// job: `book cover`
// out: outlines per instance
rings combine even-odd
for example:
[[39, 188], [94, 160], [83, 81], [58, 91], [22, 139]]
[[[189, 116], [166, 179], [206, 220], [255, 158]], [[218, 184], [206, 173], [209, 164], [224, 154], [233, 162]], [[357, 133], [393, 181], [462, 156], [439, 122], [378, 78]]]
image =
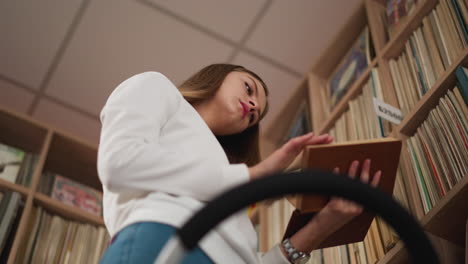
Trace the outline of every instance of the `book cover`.
[[[354, 160], [364, 161], [367, 157], [371, 159], [371, 169], [370, 174], [374, 175], [377, 170], [382, 170], [382, 176], [378, 188], [392, 196], [399, 161], [402, 143], [401, 140], [390, 138], [383, 138], [379, 139], [365, 140], [326, 145], [308, 146], [304, 151], [302, 169], [316, 169], [328, 171], [332, 171], [335, 167], [339, 167], [341, 172], [347, 172], [350, 165]], [[318, 195], [294, 195], [286, 197], [296, 208], [289, 221], [284, 237], [290, 237], [301, 228], [320, 210], [325, 206], [330, 198]], [[366, 234], [375, 215], [365, 211], [327, 238], [318, 248], [329, 247], [362, 241]]]
[[285, 142], [295, 137], [303, 135], [311, 131], [312, 130], [310, 118], [309, 109], [307, 102], [307, 101], [303, 100], [305, 101], [301, 102], [293, 119], [288, 131], [283, 140], [283, 142]]
[[18, 209], [20, 205], [21, 199], [21, 195], [16, 192], [7, 192], [5, 197], [2, 201], [1, 207], [3, 208], [2, 219], [0, 223], [0, 252], [3, 252], [4, 247], [7, 242], [7, 238], [9, 237], [9, 233], [13, 230], [14, 221], [17, 217]]
[[12, 183], [15, 183], [19, 170], [25, 154], [22, 150], [0, 143], [0, 179], [2, 179]]
[[397, 25], [402, 23], [409, 14], [413, 12], [415, 5], [417, 2], [417, 0], [387, 0], [387, 6], [386, 10], [387, 16], [387, 21], [389, 28], [389, 33], [393, 33], [397, 27]]
[[468, 69], [461, 66], [458, 66], [456, 70], [456, 74], [458, 81], [460, 85], [458, 86], [460, 94], [461, 94], [463, 99], [465, 103], [465, 105], [468, 105]]
[[98, 191], [84, 185], [71, 180], [60, 175], [56, 175], [53, 188], [52, 190], [51, 197], [60, 201], [66, 204], [80, 208], [86, 211], [95, 215], [101, 215], [102, 203], [102, 194]]
[[364, 72], [368, 65], [368, 60], [366, 55], [366, 51], [369, 47], [369, 31], [367, 26], [353, 45], [350, 50], [331, 77], [329, 84], [329, 92], [330, 106], [333, 108], [343, 96], [356, 79]]

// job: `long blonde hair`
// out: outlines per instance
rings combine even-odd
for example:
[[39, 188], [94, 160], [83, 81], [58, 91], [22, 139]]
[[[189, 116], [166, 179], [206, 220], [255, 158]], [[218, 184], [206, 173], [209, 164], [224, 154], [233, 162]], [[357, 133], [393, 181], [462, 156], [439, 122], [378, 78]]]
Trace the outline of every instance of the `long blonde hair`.
[[[229, 64], [213, 64], [203, 68], [185, 81], [178, 87], [184, 98], [192, 105], [199, 103], [214, 96], [228, 74], [233, 71], [244, 72], [249, 74], [259, 80], [265, 90], [265, 93], [268, 97], [268, 90], [266, 84], [258, 75], [242, 66]], [[220, 136], [216, 136], [222, 146], [231, 163], [245, 163], [249, 166], [253, 166], [260, 161], [259, 139], [259, 126], [258, 123], [252, 126], [240, 133], [232, 135]], [[265, 109], [260, 119], [264, 117], [268, 109], [268, 102]]]

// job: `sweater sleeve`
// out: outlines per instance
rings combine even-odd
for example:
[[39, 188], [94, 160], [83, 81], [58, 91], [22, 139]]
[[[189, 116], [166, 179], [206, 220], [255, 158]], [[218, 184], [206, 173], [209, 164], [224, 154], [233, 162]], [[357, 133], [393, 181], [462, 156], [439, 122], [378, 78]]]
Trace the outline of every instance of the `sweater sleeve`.
[[261, 259], [260, 263], [265, 264], [269, 263], [272, 264], [291, 264], [288, 260], [282, 253], [279, 244], [277, 244], [264, 254], [260, 254], [260, 259]]
[[[101, 181], [106, 188], [113, 192], [132, 189], [152, 191], [162, 191], [173, 194], [188, 196], [203, 201], [209, 200], [216, 194], [224, 190], [249, 179], [248, 167], [244, 164], [227, 165], [213, 165], [208, 161], [202, 162], [198, 159], [185, 158], [183, 153], [177, 153], [172, 149], [159, 145], [160, 132], [165, 123], [178, 111], [183, 98], [175, 86], [162, 74], [155, 72], [146, 72], [132, 77], [123, 82], [113, 91], [101, 112], [102, 127], [98, 153], [98, 173]], [[199, 184], [201, 180], [211, 184]]]

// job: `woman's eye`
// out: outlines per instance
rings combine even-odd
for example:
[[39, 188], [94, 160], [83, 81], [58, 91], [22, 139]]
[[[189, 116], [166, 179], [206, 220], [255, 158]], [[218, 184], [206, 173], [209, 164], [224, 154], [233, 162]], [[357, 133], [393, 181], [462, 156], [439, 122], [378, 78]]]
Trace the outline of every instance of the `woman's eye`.
[[255, 117], [254, 114], [251, 114], [249, 119], [249, 123], [252, 123], [253, 122]]
[[252, 93], [252, 89], [248, 83], [246, 82], [245, 81], [245, 85], [247, 89], [248, 94], [251, 95]]

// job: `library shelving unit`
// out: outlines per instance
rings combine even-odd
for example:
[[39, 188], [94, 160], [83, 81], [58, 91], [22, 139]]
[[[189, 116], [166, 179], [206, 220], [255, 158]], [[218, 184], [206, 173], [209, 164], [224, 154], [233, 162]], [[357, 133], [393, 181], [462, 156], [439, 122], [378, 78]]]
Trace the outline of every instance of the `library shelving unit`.
[[[372, 68], [377, 67], [385, 103], [400, 109], [396, 89], [393, 83], [390, 67], [389, 60], [397, 58], [405, 48], [405, 44], [411, 36], [413, 32], [421, 26], [424, 18], [444, 0], [419, 0], [414, 9], [390, 37], [386, 37], [386, 27], [382, 14], [386, 9], [386, 0], [365, 0], [353, 13], [345, 25], [336, 36], [328, 48], [311, 68], [295, 91], [293, 95], [275, 118], [272, 126], [265, 129], [264, 138], [263, 155], [267, 155], [282, 144], [279, 140], [286, 132], [289, 121], [302, 96], [306, 96], [310, 104], [313, 131], [317, 134], [327, 133], [334, 127], [335, 123], [348, 108], [348, 102], [361, 94], [363, 85], [369, 80]], [[418, 128], [427, 117], [429, 113], [438, 103], [440, 98], [456, 85], [457, 80], [455, 71], [458, 66], [468, 67], [468, 47], [466, 45], [430, 88], [405, 115], [403, 121], [398, 125], [392, 125], [390, 136], [404, 140], [400, 165], [405, 176], [403, 179], [411, 213], [418, 219], [428, 235], [432, 238], [439, 254], [445, 254], [446, 244], [440, 246], [439, 237], [458, 249], [465, 251], [467, 234], [466, 230], [468, 214], [468, 178], [466, 174], [426, 215], [421, 208], [421, 200], [411, 167], [411, 159], [408, 153], [406, 139], [413, 136]], [[375, 52], [375, 57], [368, 65], [366, 70], [353, 83], [341, 99], [330, 112], [324, 112], [323, 97], [320, 93], [326, 88], [333, 72], [354, 41], [367, 25], [369, 28]], [[270, 246], [268, 237], [272, 231], [267, 227], [272, 220], [267, 206], [263, 205], [260, 209], [260, 249], [265, 250]], [[406, 263], [409, 259], [401, 240], [381, 258], [377, 263]], [[282, 232], [285, 230], [276, 230], [273, 232]]]
[[0, 108], [0, 142], [20, 149], [26, 152], [34, 153], [39, 157], [34, 169], [30, 186], [24, 186], [8, 182], [0, 179], [0, 189], [4, 191], [13, 191], [21, 194], [24, 205], [8, 258], [7, 264], [13, 264], [20, 253], [19, 249], [27, 242], [25, 231], [29, 221], [31, 221], [31, 213], [34, 206], [39, 206], [49, 213], [60, 216], [65, 219], [98, 226], [104, 226], [102, 217], [94, 215], [78, 208], [64, 204], [42, 193], [37, 190], [43, 171], [49, 170], [62, 175], [73, 180], [102, 192], [102, 188], [98, 178], [96, 162], [97, 158], [97, 147], [55, 128], [39, 122], [25, 115], [17, 113], [5, 108]]

